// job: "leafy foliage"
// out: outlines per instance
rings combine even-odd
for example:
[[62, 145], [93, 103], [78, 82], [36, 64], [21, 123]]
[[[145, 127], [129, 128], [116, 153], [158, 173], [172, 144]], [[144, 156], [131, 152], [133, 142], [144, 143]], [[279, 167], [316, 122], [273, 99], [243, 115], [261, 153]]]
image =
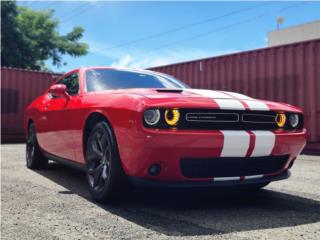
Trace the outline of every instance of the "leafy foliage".
[[1, 1], [1, 13], [2, 17], [1, 22], [1, 65], [4, 66], [31, 69], [45, 69], [45, 61], [51, 59], [54, 65], [61, 66], [62, 62], [62, 57], [67, 54], [76, 57], [81, 56], [86, 54], [88, 50], [88, 45], [78, 41], [82, 38], [84, 30], [82, 27], [74, 27], [73, 30], [65, 35], [60, 35], [57, 30], [59, 22], [53, 18], [53, 10], [43, 11], [37, 11], [24, 7], [18, 7], [14, 1]]

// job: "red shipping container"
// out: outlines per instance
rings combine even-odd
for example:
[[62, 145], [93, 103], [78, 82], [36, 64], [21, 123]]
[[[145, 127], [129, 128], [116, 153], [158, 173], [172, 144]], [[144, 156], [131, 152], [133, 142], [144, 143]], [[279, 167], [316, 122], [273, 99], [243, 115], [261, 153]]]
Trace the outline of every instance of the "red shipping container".
[[301, 107], [304, 111], [305, 115], [305, 125], [308, 130], [308, 142], [307, 149], [314, 151], [320, 152], [320, 39], [315, 40], [261, 49], [192, 61], [179, 63], [165, 66], [154, 67], [149, 69], [172, 75], [182, 80], [192, 87], [197, 88], [232, 91], [245, 94], [255, 98], [288, 103]]
[[35, 71], [1, 67], [1, 142], [18, 141], [25, 140], [23, 129], [23, 119], [26, 106], [45, 91], [54, 80], [61, 75], [52, 73]]

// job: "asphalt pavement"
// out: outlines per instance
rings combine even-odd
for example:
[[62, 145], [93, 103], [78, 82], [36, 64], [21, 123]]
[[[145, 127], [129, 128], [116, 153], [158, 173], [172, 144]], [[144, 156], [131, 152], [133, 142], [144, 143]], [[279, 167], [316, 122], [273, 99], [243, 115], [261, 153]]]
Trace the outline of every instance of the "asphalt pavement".
[[116, 204], [111, 205], [95, 203], [90, 197], [84, 174], [59, 164], [50, 163], [48, 170], [34, 171], [25, 168], [25, 146], [21, 144], [9, 144], [1, 146], [1, 239], [120, 239], [269, 239], [285, 240], [302, 239], [320, 239], [320, 157], [301, 155], [295, 162], [290, 179], [272, 183], [263, 190], [253, 193], [237, 191], [205, 190], [172, 190], [136, 189]]

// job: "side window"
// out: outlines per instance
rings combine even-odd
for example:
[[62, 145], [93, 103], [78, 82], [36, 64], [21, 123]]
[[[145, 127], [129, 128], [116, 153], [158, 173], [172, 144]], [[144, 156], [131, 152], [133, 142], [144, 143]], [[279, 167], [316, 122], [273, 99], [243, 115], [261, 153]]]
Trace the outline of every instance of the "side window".
[[59, 81], [58, 84], [62, 84], [66, 85], [68, 94], [72, 95], [73, 96], [78, 94], [79, 92], [79, 77], [78, 73], [74, 73], [67, 76]]

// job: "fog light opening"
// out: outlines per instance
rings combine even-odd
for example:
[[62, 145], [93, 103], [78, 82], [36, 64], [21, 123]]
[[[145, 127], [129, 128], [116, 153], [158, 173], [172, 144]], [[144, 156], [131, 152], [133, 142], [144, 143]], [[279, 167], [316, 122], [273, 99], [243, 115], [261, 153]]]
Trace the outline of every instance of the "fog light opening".
[[152, 164], [149, 168], [148, 173], [150, 174], [148, 175], [155, 176], [156, 176], [160, 174], [161, 170], [161, 166], [158, 164]]

